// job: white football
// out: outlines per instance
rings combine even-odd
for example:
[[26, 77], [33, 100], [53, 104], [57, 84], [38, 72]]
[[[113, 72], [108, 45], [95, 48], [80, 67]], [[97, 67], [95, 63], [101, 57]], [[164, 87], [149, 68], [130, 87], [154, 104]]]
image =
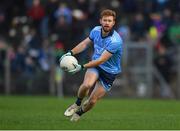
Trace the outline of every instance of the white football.
[[64, 70], [65, 71], [69, 71], [75, 69], [75, 68], [74, 64], [78, 64], [78, 63], [77, 59], [73, 56], [67, 56], [63, 57], [63, 58], [60, 62], [60, 68]]

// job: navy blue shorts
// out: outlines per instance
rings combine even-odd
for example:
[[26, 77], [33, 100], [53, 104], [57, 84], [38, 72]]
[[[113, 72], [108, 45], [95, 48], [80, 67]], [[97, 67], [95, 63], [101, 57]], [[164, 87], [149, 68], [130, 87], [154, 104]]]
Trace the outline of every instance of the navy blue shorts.
[[101, 83], [106, 91], [109, 91], [110, 90], [117, 75], [118, 74], [112, 74], [105, 71], [99, 67], [94, 67], [96, 68], [89, 68], [88, 71], [92, 71], [96, 73], [97, 73], [98, 76]]

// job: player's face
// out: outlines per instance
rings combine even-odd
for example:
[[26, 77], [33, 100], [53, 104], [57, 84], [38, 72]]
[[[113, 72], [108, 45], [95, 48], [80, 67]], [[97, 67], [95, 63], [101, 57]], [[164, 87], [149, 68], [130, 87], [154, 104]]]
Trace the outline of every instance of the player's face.
[[104, 16], [100, 19], [100, 23], [104, 31], [107, 32], [111, 31], [111, 30], [113, 27], [115, 23], [115, 21], [113, 17], [114, 16]]

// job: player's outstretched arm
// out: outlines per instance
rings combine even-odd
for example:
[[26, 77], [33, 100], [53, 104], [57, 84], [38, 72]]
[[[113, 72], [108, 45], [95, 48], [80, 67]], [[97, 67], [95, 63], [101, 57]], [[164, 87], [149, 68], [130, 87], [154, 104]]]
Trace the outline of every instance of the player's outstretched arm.
[[66, 56], [72, 56], [81, 52], [87, 48], [88, 46], [89, 45], [90, 45], [91, 41], [88, 36], [86, 39], [81, 42], [75, 47], [71, 50], [64, 54], [59, 60], [59, 62]]
[[85, 39], [72, 49], [71, 51], [73, 55], [80, 53], [83, 51], [90, 45], [91, 41], [88, 36], [86, 39]]

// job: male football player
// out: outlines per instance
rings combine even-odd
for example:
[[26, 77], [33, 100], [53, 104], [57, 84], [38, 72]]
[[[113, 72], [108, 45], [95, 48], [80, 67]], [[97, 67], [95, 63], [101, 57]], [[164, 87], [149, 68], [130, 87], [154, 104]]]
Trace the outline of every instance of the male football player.
[[[100, 17], [100, 22], [101, 26], [97, 26], [92, 29], [88, 37], [77, 45], [73, 49], [62, 56], [61, 59], [65, 56], [70, 55], [74, 55], [79, 53], [86, 49], [89, 45], [93, 45], [94, 49], [94, 54], [93, 52], [92, 60], [87, 63], [83, 65], [75, 65], [76, 68], [70, 71], [69, 72], [73, 74], [81, 70], [82, 69], [87, 69], [87, 70], [85, 74], [83, 83], [80, 86], [79, 91], [78, 89], [77, 99], [74, 104], [71, 105], [64, 113], [65, 116], [71, 116], [71, 121], [78, 121], [82, 115], [94, 107], [94, 106], [97, 102], [99, 100], [110, 90], [117, 74], [121, 72], [121, 67], [120, 63], [122, 54], [122, 49], [123, 43], [121, 38], [119, 35], [113, 28], [115, 24], [116, 17], [116, 13], [112, 10], [106, 9], [101, 12]], [[86, 97], [91, 88], [93, 88], [94, 86], [94, 88], [90, 94], [89, 98], [82, 104], [81, 104], [84, 97]]]

